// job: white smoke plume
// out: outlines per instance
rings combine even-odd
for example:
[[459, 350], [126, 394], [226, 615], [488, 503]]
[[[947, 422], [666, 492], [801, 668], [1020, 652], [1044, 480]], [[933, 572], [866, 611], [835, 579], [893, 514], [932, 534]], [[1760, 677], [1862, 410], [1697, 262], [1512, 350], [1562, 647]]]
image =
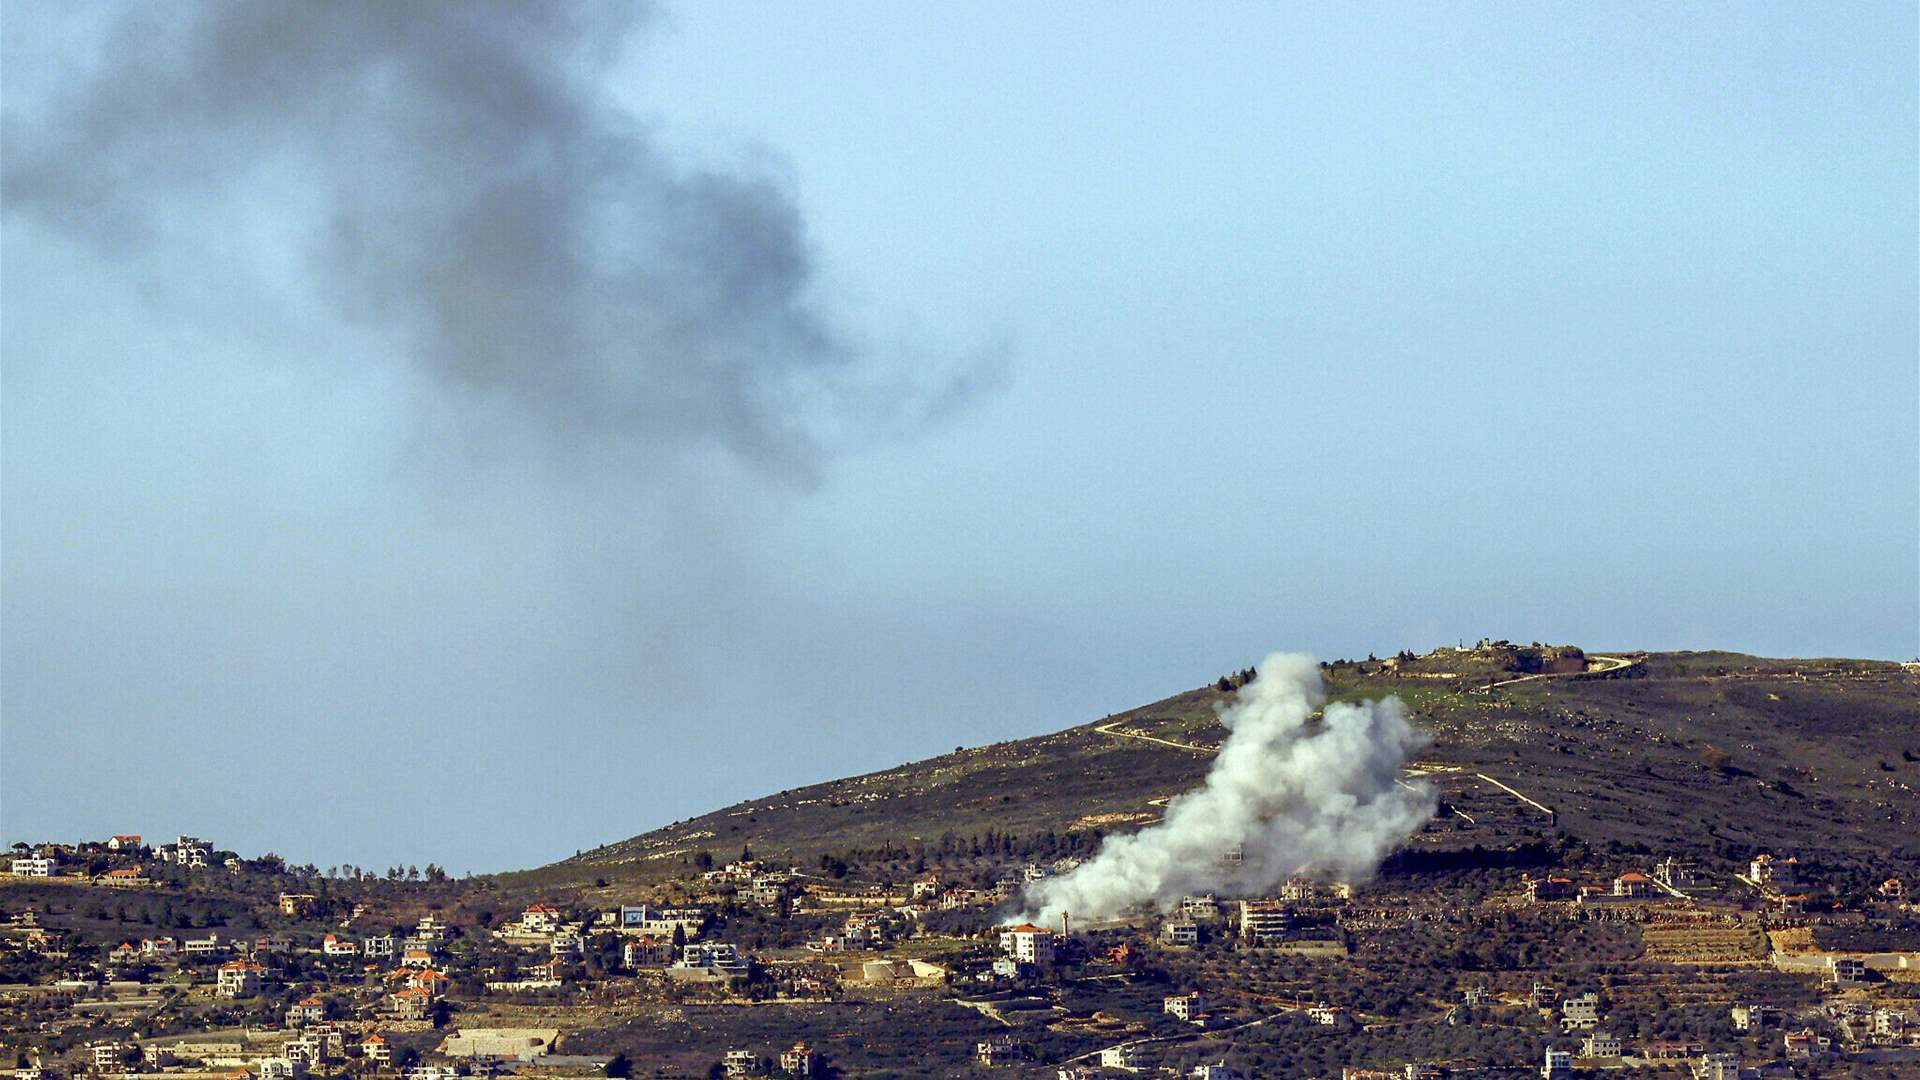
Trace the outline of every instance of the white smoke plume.
[[[1387, 854], [1431, 817], [1437, 800], [1428, 784], [1400, 784], [1398, 775], [1409, 752], [1424, 741], [1408, 722], [1406, 707], [1396, 698], [1328, 705], [1318, 663], [1303, 655], [1274, 653], [1257, 666], [1258, 675], [1219, 716], [1230, 732], [1202, 786], [1172, 799], [1163, 821], [1133, 834], [1108, 838], [1094, 857], [1068, 874], [1039, 882], [1026, 893], [1027, 920], [1049, 922], [1064, 912], [1083, 918], [1108, 918], [1147, 901], [1164, 902], [1195, 892], [1259, 895], [1293, 875], [1354, 882], [1371, 876]], [[1244, 854], [1237, 864], [1222, 858], [1235, 849]]]

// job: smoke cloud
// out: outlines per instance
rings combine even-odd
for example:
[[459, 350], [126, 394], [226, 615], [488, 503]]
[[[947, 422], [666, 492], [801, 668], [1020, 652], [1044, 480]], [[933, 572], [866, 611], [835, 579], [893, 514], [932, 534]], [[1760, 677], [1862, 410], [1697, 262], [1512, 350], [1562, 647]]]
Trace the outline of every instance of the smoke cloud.
[[[1422, 742], [1399, 699], [1328, 705], [1318, 664], [1307, 656], [1274, 653], [1258, 665], [1258, 675], [1219, 716], [1230, 731], [1202, 787], [1173, 798], [1163, 821], [1133, 834], [1108, 838], [1094, 858], [1067, 874], [1041, 881], [1027, 892], [1028, 921], [1050, 921], [1064, 912], [1087, 918], [1110, 918], [1138, 904], [1207, 891], [1254, 896], [1295, 875], [1353, 881], [1370, 877], [1384, 857], [1432, 816], [1437, 798], [1427, 785], [1397, 782], [1408, 753]], [[1245, 853], [1237, 865], [1222, 858], [1235, 848]], [[1325, 705], [1322, 721], [1312, 718]]]
[[[340, 332], [371, 331], [384, 349], [457, 406], [450, 426], [479, 442], [515, 424], [567, 443], [605, 434], [647, 450], [714, 446], [775, 473], [806, 479], [828, 451], [906, 432], [965, 399], [972, 381], [873, 370], [866, 352], [816, 310], [814, 261], [797, 206], [774, 176], [678, 165], [612, 97], [606, 84], [641, 9], [629, 4], [314, 2], [133, 5], [116, 13], [88, 77], [55, 80], [46, 109], [6, 112], [0, 190], [9, 214], [28, 215], [115, 258], [212, 324], [259, 326], [261, 302], [322, 312]], [[328, 349], [288, 332], [266, 349]]]

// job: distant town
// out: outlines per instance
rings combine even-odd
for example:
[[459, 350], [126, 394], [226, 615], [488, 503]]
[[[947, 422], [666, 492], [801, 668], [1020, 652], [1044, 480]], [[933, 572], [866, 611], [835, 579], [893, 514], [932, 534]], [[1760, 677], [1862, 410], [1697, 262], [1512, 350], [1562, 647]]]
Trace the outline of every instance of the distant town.
[[[1920, 949], [1875, 946], [1875, 939], [1915, 918], [1902, 879], [1889, 875], [1865, 895], [1845, 895], [1789, 852], [1757, 852], [1738, 865], [1709, 867], [1677, 856], [1622, 861], [1614, 873], [1513, 873], [1506, 887], [1469, 908], [1386, 888], [1294, 879], [1268, 897], [1195, 896], [1111, 926], [1000, 924], [991, 918], [1031, 884], [1074, 867], [1077, 856], [1005, 864], [986, 882], [970, 856], [964, 876], [930, 869], [901, 881], [861, 881], [842, 866], [811, 870], [741, 857], [718, 866], [704, 855], [642, 902], [595, 908], [571, 900], [492, 907], [497, 891], [417, 871], [291, 868], [275, 856], [248, 859], [191, 835], [152, 845], [136, 834], [86, 842], [14, 844], [1, 948], [6, 1051], [14, 1080], [64, 1080], [88, 1076], [288, 1080], [308, 1076], [651, 1076], [649, 1064], [579, 1032], [637, 1008], [744, 1010], [781, 1003], [948, 999], [1009, 1030], [974, 1040], [967, 1068], [1046, 1073], [1064, 1079], [1172, 1074], [1170, 1052], [1206, 1045], [1188, 1036], [1269, 1026], [1329, 1044], [1427, 1012], [1441, 1025], [1519, 1029], [1543, 1045], [1536, 1068], [1544, 1080], [1635, 1066], [1722, 1080], [1850, 1062], [1920, 1065]], [[1449, 948], [1457, 973], [1397, 996], [1313, 994], [1297, 980], [1238, 982], [1250, 957], [1302, 961], [1349, 954], [1355, 935], [1431, 935], [1444, 924], [1488, 927]], [[1618, 967], [1560, 981], [1506, 978], [1490, 955], [1504, 949], [1607, 952], [1627, 926], [1678, 977], [1655, 981]], [[705, 1075], [813, 1077], [844, 1071], [804, 1038], [708, 1047]], [[1058, 1060], [1058, 1040], [1035, 1040], [1001, 1018], [1040, 1007], [1063, 990], [1089, 995], [1077, 1034], [1108, 1044]], [[1342, 1080], [1436, 1077], [1481, 1066], [1411, 1060], [1399, 1071], [1345, 1066]], [[1204, 1060], [1176, 1072], [1202, 1080], [1248, 1075]], [[1101, 987], [1113, 987], [1133, 1011], [1096, 1005]], [[1836, 927], [1850, 947], [1821, 947], [1815, 931]]]

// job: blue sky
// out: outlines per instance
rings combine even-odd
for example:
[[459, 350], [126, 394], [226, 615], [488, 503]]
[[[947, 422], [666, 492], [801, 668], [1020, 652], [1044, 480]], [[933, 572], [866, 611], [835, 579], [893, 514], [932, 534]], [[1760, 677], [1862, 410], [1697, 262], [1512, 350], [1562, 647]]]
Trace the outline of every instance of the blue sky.
[[[368, 103], [349, 51], [317, 60], [291, 102], [315, 102], [350, 125], [333, 159], [224, 114], [115, 98], [117, 71], [167, 72], [187, 53], [102, 44], [102, 26], [9, 7], [4, 62], [13, 160], [133, 109], [192, 158], [128, 137], [91, 149], [112, 179], [9, 180], [4, 247], [4, 565], [0, 831], [13, 837], [188, 832], [301, 860], [499, 869], [542, 862], [737, 799], [977, 743], [1056, 729], [1188, 687], [1279, 648], [1348, 656], [1497, 636], [1615, 648], [1730, 648], [1775, 655], [1913, 656], [1920, 647], [1920, 387], [1916, 374], [1916, 25], [1912, 6], [1517, 9], [1465, 5], [1092, 7], [675, 4], [634, 26], [554, 41], [577, 95], [649, 147], [640, 180], [699, 172], [752, 181], [660, 197], [582, 196], [583, 215], [608, 235], [673, 233], [698, 285], [735, 272], [774, 284], [677, 345], [711, 362], [620, 368], [593, 394], [423, 355], [422, 274], [464, 285], [475, 264], [398, 238], [384, 263], [315, 252], [329, 198], [381, 217], [444, 181], [473, 145], [395, 150], [431, 110]], [[472, 316], [518, 302], [511, 272]], [[779, 450], [790, 427], [812, 433], [809, 452]], [[295, 104], [275, 124], [326, 124]], [[567, 300], [566, 319], [615, 318]], [[828, 374], [790, 357], [820, 347]]]

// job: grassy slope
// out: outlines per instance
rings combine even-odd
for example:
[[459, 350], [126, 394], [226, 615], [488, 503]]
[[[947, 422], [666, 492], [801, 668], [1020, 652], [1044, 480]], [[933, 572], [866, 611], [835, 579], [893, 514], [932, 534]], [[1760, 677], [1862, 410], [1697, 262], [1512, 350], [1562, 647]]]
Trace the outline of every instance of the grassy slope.
[[[1631, 679], [1540, 680], [1475, 694], [1447, 681], [1398, 678], [1377, 668], [1339, 669], [1329, 680], [1337, 698], [1400, 694], [1434, 742], [1422, 760], [1459, 770], [1441, 775], [1443, 793], [1482, 822], [1445, 838], [1460, 845], [1507, 843], [1538, 822], [1500, 822], [1516, 805], [1472, 776], [1483, 771], [1556, 808], [1563, 830], [1590, 842], [1620, 841], [1704, 855], [1757, 849], [1822, 850], [1849, 861], [1883, 859], [1910, 874], [1920, 859], [1920, 824], [1920, 761], [1920, 710], [1920, 677], [1893, 664], [1832, 660], [1781, 661], [1720, 652], [1651, 655]], [[825, 851], [935, 840], [943, 833], [1033, 833], [1101, 825], [1111, 832], [1153, 819], [1159, 799], [1194, 785], [1204, 773], [1208, 755], [1100, 733], [1106, 724], [1183, 743], [1214, 744], [1225, 734], [1213, 720], [1215, 706], [1231, 696], [1206, 687], [1056, 734], [978, 748], [746, 802], [509, 878], [524, 884], [564, 884], [592, 878], [646, 879], [677, 870], [682, 856], [706, 849], [723, 858], [748, 843], [759, 853], [805, 860]], [[1729, 768], [1718, 768], [1709, 747], [1730, 755]]]

